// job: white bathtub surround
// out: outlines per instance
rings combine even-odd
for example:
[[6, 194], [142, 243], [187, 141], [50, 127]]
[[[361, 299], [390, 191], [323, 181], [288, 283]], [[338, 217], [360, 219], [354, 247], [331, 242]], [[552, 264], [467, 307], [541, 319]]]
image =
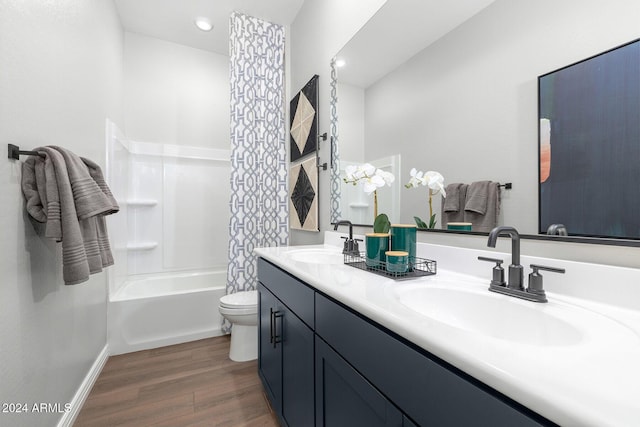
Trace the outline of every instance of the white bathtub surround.
[[[126, 138], [113, 123], [107, 122], [108, 177], [112, 190], [118, 197], [125, 218], [117, 218], [112, 224], [113, 234], [112, 243], [119, 266], [114, 275], [110, 292], [115, 294], [129, 275], [135, 275], [190, 270], [211, 270], [226, 262], [227, 243], [209, 236], [226, 235], [229, 216], [228, 210], [220, 208], [220, 201], [229, 199], [230, 187], [224, 184], [228, 182], [230, 171], [230, 150], [133, 141]], [[183, 209], [190, 206], [198, 209]]]
[[[231, 216], [229, 235], [227, 293], [255, 289], [257, 280], [256, 261], [253, 249], [260, 246], [279, 246], [288, 244], [287, 152], [285, 143], [284, 56], [284, 27], [239, 13], [233, 13], [230, 19], [231, 103], [231, 196], [230, 200]], [[246, 75], [251, 75], [253, 79], [247, 80]]]
[[[342, 233], [326, 232], [327, 245], [256, 249], [257, 253], [325, 293], [338, 300], [547, 418], [561, 425], [608, 426], [635, 425], [640, 417], [640, 364], [640, 270], [634, 269], [522, 256], [521, 262], [528, 274], [530, 263], [566, 268], [566, 274], [542, 274], [549, 303], [535, 303], [489, 292], [487, 288], [491, 277], [491, 264], [477, 260], [478, 256], [495, 257], [510, 262], [510, 254], [489, 250], [476, 250], [418, 243], [418, 256], [438, 260], [437, 275], [409, 281], [395, 281], [337, 263], [331, 265], [315, 263], [300, 255], [301, 250], [332, 252], [339, 258]], [[424, 292], [440, 300], [436, 306], [420, 305], [418, 299]], [[470, 295], [487, 309], [479, 313], [474, 306], [466, 306], [463, 297]], [[467, 324], [451, 316], [462, 312], [466, 317], [477, 314], [476, 323]], [[539, 322], [551, 321], [545, 335], [534, 335], [531, 330], [541, 331]]]
[[119, 354], [153, 348], [221, 335], [222, 318], [216, 309], [219, 300], [225, 292], [226, 269], [193, 272], [131, 276], [118, 291], [109, 298], [108, 323], [108, 340], [110, 354]]
[[118, 262], [123, 259], [124, 266], [109, 275], [108, 340], [110, 352], [116, 354], [152, 348], [220, 335], [222, 319], [217, 309], [219, 298], [225, 294], [227, 241], [210, 237], [227, 234], [228, 211], [219, 207], [220, 201], [229, 199], [229, 164], [230, 151], [219, 149], [132, 141], [127, 139], [112, 123], [108, 123], [108, 161], [113, 191], [121, 198], [120, 203], [126, 213], [126, 220], [119, 222], [113, 237], [113, 244]]

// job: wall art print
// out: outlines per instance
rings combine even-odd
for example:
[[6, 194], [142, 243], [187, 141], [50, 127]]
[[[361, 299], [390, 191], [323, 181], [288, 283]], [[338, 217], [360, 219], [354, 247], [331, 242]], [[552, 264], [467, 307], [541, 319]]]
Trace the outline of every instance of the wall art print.
[[290, 102], [290, 160], [293, 162], [311, 153], [315, 153], [317, 149], [318, 121], [318, 75], [314, 75], [298, 93], [294, 97]]
[[570, 235], [640, 239], [640, 199], [637, 194], [640, 176], [640, 39], [539, 77], [539, 211], [539, 233], [545, 233], [550, 224], [563, 224]]
[[291, 166], [289, 175], [290, 201], [289, 211], [290, 213], [290, 228], [308, 231], [319, 231], [318, 218], [318, 176], [317, 159], [314, 155], [307, 159], [295, 164]]

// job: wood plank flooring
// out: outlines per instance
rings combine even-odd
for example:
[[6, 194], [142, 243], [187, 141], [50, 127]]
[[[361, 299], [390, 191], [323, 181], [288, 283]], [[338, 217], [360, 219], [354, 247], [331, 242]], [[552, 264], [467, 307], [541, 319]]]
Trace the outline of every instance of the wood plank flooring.
[[212, 426], [278, 426], [275, 415], [271, 411], [264, 395], [257, 371], [257, 362], [233, 362], [228, 358], [229, 336], [223, 336], [171, 346], [110, 357], [92, 389], [75, 423], [74, 427], [97, 426], [103, 427], [122, 426], [165, 426], [169, 427]]

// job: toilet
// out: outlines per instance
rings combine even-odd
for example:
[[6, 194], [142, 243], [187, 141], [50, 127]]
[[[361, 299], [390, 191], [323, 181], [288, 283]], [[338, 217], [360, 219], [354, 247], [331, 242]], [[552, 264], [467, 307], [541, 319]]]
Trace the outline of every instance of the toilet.
[[232, 324], [230, 349], [229, 356], [231, 360], [239, 362], [253, 360], [257, 358], [258, 349], [257, 318], [258, 293], [257, 290], [239, 292], [222, 296], [219, 301], [219, 312], [223, 316]]

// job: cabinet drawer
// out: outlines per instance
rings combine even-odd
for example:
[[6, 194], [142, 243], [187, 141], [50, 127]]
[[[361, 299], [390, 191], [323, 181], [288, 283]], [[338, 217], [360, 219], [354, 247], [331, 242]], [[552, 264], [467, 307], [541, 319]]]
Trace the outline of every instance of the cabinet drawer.
[[407, 415], [421, 425], [456, 426], [464, 425], [485, 426], [507, 425], [532, 426], [552, 424], [504, 396], [485, 386], [476, 385], [461, 373], [447, 367], [394, 337], [380, 327], [321, 295], [316, 294], [316, 332], [339, 353]]
[[314, 291], [304, 283], [272, 264], [262, 258], [258, 258], [258, 280], [267, 288], [304, 322], [308, 326], [314, 330]]

